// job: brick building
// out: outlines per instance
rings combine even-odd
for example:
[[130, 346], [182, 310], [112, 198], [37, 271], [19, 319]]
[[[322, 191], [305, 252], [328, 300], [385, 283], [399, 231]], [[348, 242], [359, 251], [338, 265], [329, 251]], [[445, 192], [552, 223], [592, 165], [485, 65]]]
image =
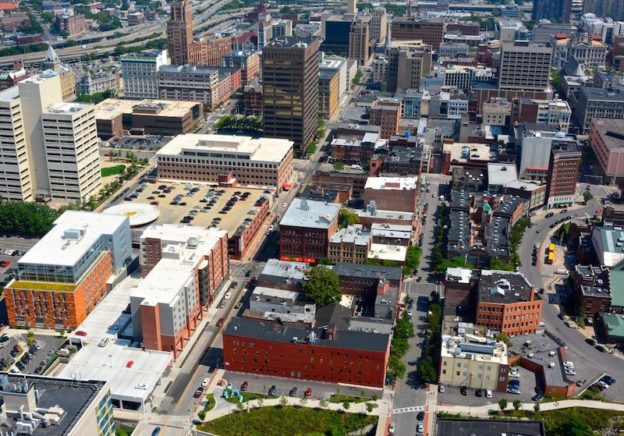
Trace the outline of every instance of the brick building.
[[244, 109], [245, 115], [261, 115], [263, 112], [263, 89], [262, 85], [257, 78], [249, 82], [244, 88], [244, 94], [243, 98], [244, 104]]
[[62, 15], [56, 17], [57, 22], [57, 26], [60, 32], [65, 33], [69, 36], [73, 36], [83, 32], [87, 29], [87, 25], [86, 20], [84, 15], [79, 14], [77, 15]]
[[309, 263], [315, 263], [328, 256], [328, 239], [336, 232], [338, 225], [338, 217], [341, 205], [333, 203], [328, 203], [295, 198], [280, 221], [280, 256], [281, 260], [303, 261]]
[[582, 155], [578, 146], [575, 142], [567, 141], [552, 141], [551, 150], [547, 181], [547, 205], [549, 208], [554, 207], [563, 207], [573, 205], [576, 192], [576, 188]]
[[400, 100], [392, 98], [383, 98], [374, 102], [370, 109], [370, 114], [369, 125], [380, 126], [380, 137], [384, 139], [388, 139], [399, 132], [399, 128], [401, 119], [401, 104]]
[[576, 294], [579, 311], [583, 313], [586, 318], [591, 318], [602, 312], [609, 312], [610, 310], [612, 296], [610, 291], [609, 280], [609, 271], [607, 267], [576, 265], [574, 272], [571, 276], [574, 290]]
[[98, 214], [89, 212], [67, 211], [56, 220], [53, 228], [18, 261], [17, 278], [9, 282], [4, 290], [10, 326], [58, 329], [74, 329], [81, 323], [110, 290], [110, 280], [118, 274], [122, 274], [131, 263], [132, 257], [129, 219], [125, 217]]
[[426, 44], [431, 45], [433, 49], [437, 50], [442, 42], [444, 37], [445, 29], [445, 24], [443, 20], [429, 20], [413, 17], [399, 17], [392, 20], [391, 29], [391, 34], [392, 40], [421, 40]]
[[241, 372], [304, 380], [310, 380], [332, 383], [344, 383], [381, 388], [385, 385], [386, 368], [389, 358], [390, 334], [385, 334], [337, 329], [335, 325], [330, 325], [326, 328], [311, 328], [287, 326], [274, 321], [260, 320], [236, 317], [232, 319], [223, 333], [224, 367], [229, 371]]
[[368, 172], [360, 168], [356, 167], [346, 166], [342, 169], [338, 170], [331, 164], [321, 164], [313, 176], [313, 182], [317, 184], [342, 184], [352, 186], [352, 193], [354, 198], [360, 198], [363, 196], [364, 190], [368, 177]]
[[477, 291], [477, 301], [476, 324], [485, 326], [490, 329], [510, 335], [520, 335], [534, 332], [539, 329], [543, 300], [538, 299], [534, 288], [521, 273], [506, 272], [500, 271], [483, 270], [480, 274]]
[[367, 205], [374, 200], [377, 208], [383, 210], [408, 212], [415, 213], [418, 199], [417, 177], [369, 177], [366, 183], [364, 191], [364, 200]]

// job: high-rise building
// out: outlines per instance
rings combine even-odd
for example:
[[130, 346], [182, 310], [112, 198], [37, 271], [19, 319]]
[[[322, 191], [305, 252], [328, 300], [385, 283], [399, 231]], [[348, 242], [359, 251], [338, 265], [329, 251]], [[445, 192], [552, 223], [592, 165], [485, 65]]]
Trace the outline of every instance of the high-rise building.
[[150, 53], [143, 53], [126, 56], [121, 58], [121, 64], [123, 76], [124, 97], [134, 99], [155, 99], [159, 97], [158, 78], [158, 71], [162, 65], [169, 65], [169, 60], [167, 50]]
[[420, 44], [420, 41], [415, 42], [411, 41], [393, 41], [386, 49], [387, 68], [385, 70], [385, 80], [388, 91], [393, 92], [398, 90], [413, 89], [419, 89], [421, 79], [430, 73], [431, 67], [431, 50], [429, 46]]
[[369, 22], [370, 35], [371, 39], [374, 39], [376, 43], [381, 44], [385, 44], [386, 40], [387, 31], [388, 25], [388, 16], [385, 9], [382, 7], [378, 7], [373, 10], [371, 19]]
[[563, 207], [573, 205], [576, 192], [576, 187], [582, 154], [576, 142], [568, 141], [553, 141], [551, 148], [551, 153], [548, 172], [547, 183], [547, 207]]
[[175, 65], [182, 65], [189, 64], [192, 58], [191, 49], [193, 40], [192, 17], [191, 3], [187, 0], [179, 0], [171, 3], [171, 17], [167, 24], [167, 38], [169, 55], [171, 59], [171, 63]]
[[565, 23], [569, 23], [571, 14], [572, 4], [572, 0], [542, 0], [533, 2], [532, 16], [532, 20], [538, 22], [543, 19], [551, 19], [555, 18]]
[[552, 48], [544, 44], [533, 44], [526, 41], [516, 41], [512, 44], [503, 44], [499, 68], [499, 90], [542, 91], [548, 88], [552, 52]]
[[359, 65], [366, 66], [369, 61], [369, 29], [368, 25], [364, 20], [358, 19], [351, 27], [349, 35], [349, 44], [348, 57], [357, 60]]
[[65, 328], [74, 329], [84, 321], [88, 315], [109, 291], [109, 280], [125, 271], [132, 261], [131, 235], [128, 216], [116, 216], [80, 211], [67, 211], [56, 220], [52, 229], [18, 261], [17, 278], [8, 283], [4, 291], [10, 325], [56, 329]]
[[69, 67], [62, 64], [52, 46], [49, 46], [46, 56], [41, 67], [45, 70], [49, 69], [59, 74], [61, 85], [63, 102], [75, 99], [76, 85], [76, 79], [73, 70]]
[[445, 28], [445, 24], [443, 20], [430, 20], [413, 17], [400, 17], [392, 19], [391, 30], [392, 39], [397, 40], [421, 40], [426, 44], [431, 45], [433, 49], [438, 49], [444, 38]]
[[357, 12], [357, 0], [347, 0], [347, 13], [350, 14], [356, 14]]
[[264, 134], [268, 137], [291, 139], [300, 151], [305, 149], [312, 140], [317, 127], [318, 109], [318, 60], [319, 42], [315, 40], [308, 41], [293, 37], [276, 39], [264, 48], [262, 58], [263, 93], [264, 105]]
[[99, 148], [94, 110], [94, 106], [75, 103], [64, 103], [50, 107], [44, 111], [41, 118], [43, 130], [51, 198], [73, 202], [86, 201], [99, 191], [101, 183]]

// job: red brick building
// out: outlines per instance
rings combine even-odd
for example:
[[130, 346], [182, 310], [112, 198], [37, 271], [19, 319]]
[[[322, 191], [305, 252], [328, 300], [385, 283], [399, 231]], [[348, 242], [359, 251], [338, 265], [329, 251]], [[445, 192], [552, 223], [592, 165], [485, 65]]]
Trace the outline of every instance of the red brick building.
[[401, 117], [401, 102], [396, 99], [381, 99], [375, 102], [374, 102], [370, 109], [370, 114], [369, 125], [380, 126], [380, 131], [379, 136], [383, 139], [388, 139], [399, 132]]
[[567, 141], [553, 141], [551, 147], [551, 153], [548, 171], [547, 184], [547, 205], [549, 208], [554, 207], [565, 207], [573, 204], [576, 193], [576, 187], [582, 154], [578, 146], [575, 142]]
[[417, 177], [369, 177], [366, 183], [364, 191], [364, 200], [367, 205], [374, 200], [378, 210], [399, 211], [415, 213], [418, 199]]
[[72, 36], [84, 32], [87, 28], [86, 20], [84, 15], [78, 14], [70, 16], [67, 15], [57, 16], [57, 25], [60, 32], [65, 33], [70, 36]]
[[334, 234], [338, 226], [338, 217], [341, 206], [338, 204], [295, 198], [286, 212], [280, 223], [280, 260], [314, 263], [328, 256], [328, 241], [330, 236]]
[[477, 299], [476, 324], [510, 335], [518, 335], [532, 333], [539, 329], [543, 304], [543, 300], [537, 299], [535, 288], [529, 284], [525, 277], [519, 273], [496, 271], [489, 271], [483, 270], [478, 281]]
[[331, 383], [341, 383], [384, 388], [390, 345], [390, 335], [360, 331], [338, 330], [334, 327], [309, 329], [283, 325], [277, 322], [236, 317], [232, 319], [223, 334], [224, 370]]

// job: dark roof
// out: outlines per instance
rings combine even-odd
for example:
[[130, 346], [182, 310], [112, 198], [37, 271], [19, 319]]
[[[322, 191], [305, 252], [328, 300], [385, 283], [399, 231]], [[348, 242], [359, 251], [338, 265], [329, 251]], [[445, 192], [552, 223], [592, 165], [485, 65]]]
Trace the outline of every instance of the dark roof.
[[503, 271], [482, 271], [479, 282], [479, 302], [484, 302], [506, 304], [524, 301], [530, 301], [531, 295], [531, 287], [523, 274]]
[[510, 436], [545, 436], [545, 429], [542, 421], [499, 420], [459, 419], [450, 419], [438, 418], [436, 435], [445, 436], [449, 435], [458, 436], [499, 436], [503, 435]]
[[287, 326], [274, 321], [257, 320], [235, 317], [230, 322], [226, 328], [224, 335], [286, 343], [294, 342], [297, 337], [297, 342], [304, 343], [313, 331], [315, 338], [314, 346], [342, 349], [351, 349], [384, 352], [389, 348], [390, 334], [384, 334], [356, 331], [338, 330], [333, 339], [324, 339], [323, 333], [325, 329]]
[[319, 328], [322, 327], [335, 327], [339, 330], [344, 330], [348, 329], [351, 316], [350, 310], [339, 303], [334, 303], [317, 309], [315, 317], [315, 327]]
[[382, 275], [385, 279], [397, 281], [402, 279], [402, 269], [398, 267], [393, 267], [373, 265], [369, 265], [345, 263], [338, 263], [333, 266], [333, 270], [340, 276], [347, 276], [352, 277], [357, 276], [367, 278], [378, 278]]

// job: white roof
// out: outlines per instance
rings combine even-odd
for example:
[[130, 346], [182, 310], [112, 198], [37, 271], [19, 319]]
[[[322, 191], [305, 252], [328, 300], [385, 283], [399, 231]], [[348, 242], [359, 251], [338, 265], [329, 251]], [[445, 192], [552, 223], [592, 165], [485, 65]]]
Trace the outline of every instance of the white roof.
[[457, 278], [459, 283], [469, 283], [472, 275], [472, 270], [464, 268], [453, 267], [451, 268], [447, 268], [446, 275]]
[[299, 198], [295, 198], [292, 202], [281, 220], [280, 225], [297, 227], [320, 228], [328, 228], [337, 217], [341, 208], [340, 204], [309, 200]]
[[258, 296], [262, 296], [280, 298], [280, 299], [296, 301], [299, 296], [298, 292], [273, 288], [259, 286], [254, 289], [252, 293], [252, 298]]
[[[72, 358], [57, 377], [85, 380], [105, 380], [111, 383], [110, 388], [112, 397], [142, 402], [149, 396], [173, 358], [170, 352], [152, 351], [144, 351], [138, 347], [131, 347], [130, 341], [116, 338], [120, 328], [131, 333], [130, 315], [122, 313], [130, 303], [130, 294], [140, 281], [138, 278], [128, 277], [115, 287], [111, 291], [95, 308], [81, 325], [74, 332], [83, 331], [87, 336], [70, 335], [70, 340], [80, 340], [84, 345]], [[98, 344], [103, 338], [108, 338], [108, 344], [102, 348]], [[129, 360], [134, 363], [128, 368]]]
[[517, 173], [515, 164], [495, 163], [488, 163], [488, 181], [489, 185], [503, 186], [513, 182], [517, 180]]
[[156, 225], [152, 225], [145, 229], [140, 238], [157, 239], [171, 243], [187, 243], [190, 238], [196, 238], [198, 243], [204, 243], [213, 246], [222, 238], [227, 235], [227, 231], [216, 228], [205, 228], [197, 226], [172, 224], [160, 224]]
[[117, 216], [125, 216], [129, 218], [131, 228], [132, 227], [146, 225], [156, 220], [160, 215], [160, 210], [157, 206], [142, 203], [132, 202], [124, 202], [110, 207], [102, 211], [103, 214]]
[[388, 190], [413, 190], [417, 189], [417, 177], [369, 177], [366, 182], [365, 189]]
[[173, 302], [178, 298], [180, 289], [187, 283], [192, 276], [196, 262], [191, 262], [184, 260], [170, 259], [162, 258], [154, 267], [144, 279], [132, 293], [130, 296], [144, 299], [141, 304], [153, 306], [161, 304], [173, 305]]
[[62, 103], [50, 107], [43, 111], [43, 115], [50, 114], [77, 114], [83, 111], [93, 108], [94, 106], [90, 104], [72, 103]]
[[172, 156], [181, 155], [185, 152], [205, 153], [210, 152], [224, 152], [241, 156], [246, 156], [250, 161], [273, 162], [281, 162], [284, 157], [292, 150], [293, 142], [287, 139], [267, 138], [260, 138], [256, 139], [244, 136], [202, 134], [186, 134], [177, 136], [157, 152], [157, 156]]
[[402, 262], [405, 261], [407, 253], [407, 246], [392, 245], [382, 244], [371, 244], [370, 250], [368, 254], [368, 258], [376, 258], [382, 260], [390, 260], [398, 262]]
[[128, 217], [106, 215], [93, 212], [75, 211], [66, 211], [56, 220], [52, 229], [19, 260], [18, 264], [35, 264], [69, 266], [74, 266], [79, 259], [85, 254], [102, 235], [111, 235], [123, 225], [129, 225]]

